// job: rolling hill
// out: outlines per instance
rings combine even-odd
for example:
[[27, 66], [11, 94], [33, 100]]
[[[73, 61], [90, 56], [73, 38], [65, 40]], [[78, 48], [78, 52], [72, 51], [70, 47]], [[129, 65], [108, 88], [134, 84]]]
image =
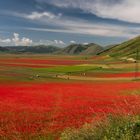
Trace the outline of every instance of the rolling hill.
[[64, 54], [75, 55], [95, 55], [100, 52], [103, 51], [103, 48], [100, 46], [96, 44], [92, 43], [86, 45], [80, 44], [72, 44], [65, 48], [61, 51], [57, 52], [60, 54]]
[[98, 53], [98, 55], [102, 55], [102, 56], [104, 55], [117, 58], [136, 58], [136, 54], [137, 50], [140, 50], [140, 36], [137, 37], [132, 39], [122, 43], [122, 44], [112, 46], [111, 48], [107, 49], [100, 53]]

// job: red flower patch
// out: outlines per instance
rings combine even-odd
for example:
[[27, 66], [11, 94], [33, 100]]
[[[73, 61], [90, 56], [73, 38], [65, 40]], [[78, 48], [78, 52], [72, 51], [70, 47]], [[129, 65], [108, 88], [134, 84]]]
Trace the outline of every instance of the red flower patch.
[[25, 59], [21, 58], [19, 59], [0, 59], [0, 64], [10, 64], [14, 62], [21, 64], [23, 63], [26, 64], [37, 64], [35, 65], [39, 64], [54, 65], [69, 65], [84, 64], [88, 62], [85, 60], [65, 60], [51, 59], [46, 59], [48, 60], [44, 59], [40, 60], [42, 59], [31, 59], [33, 58]]
[[140, 83], [136, 82], [132, 83], [128, 82], [129, 83], [95, 83], [91, 84], [85, 83], [86, 84], [81, 83], [75, 84], [77, 83], [60, 83], [32, 84], [10, 84], [12, 85], [5, 84], [1, 84], [0, 87], [0, 135], [7, 135], [10, 133], [18, 132], [27, 133], [44, 133], [50, 131], [60, 131], [68, 127], [78, 127], [85, 123], [92, 121], [96, 117], [104, 116], [111, 113], [126, 113], [124, 114], [133, 113], [139, 113], [140, 103], [140, 99], [139, 95], [135, 96], [130, 95], [126, 96], [121, 94], [122, 91], [129, 90], [131, 91], [135, 89], [140, 89], [139, 85]]

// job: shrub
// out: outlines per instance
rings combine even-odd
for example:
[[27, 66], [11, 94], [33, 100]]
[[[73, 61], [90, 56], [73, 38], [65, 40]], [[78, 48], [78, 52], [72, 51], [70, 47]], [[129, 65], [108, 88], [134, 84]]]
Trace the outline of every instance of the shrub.
[[82, 127], [83, 128], [75, 129], [68, 129], [64, 131], [61, 135], [61, 136], [60, 140], [140, 140], [140, 116], [134, 116], [136, 117], [128, 116], [109, 116], [107, 120], [105, 121], [98, 122], [98, 124], [87, 124]]

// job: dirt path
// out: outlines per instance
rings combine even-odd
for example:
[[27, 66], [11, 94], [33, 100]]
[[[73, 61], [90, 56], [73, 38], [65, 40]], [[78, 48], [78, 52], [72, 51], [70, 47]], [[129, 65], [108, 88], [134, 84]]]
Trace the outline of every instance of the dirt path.
[[128, 81], [133, 80], [135, 79], [131, 77], [129, 78], [121, 77], [123, 78], [99, 78], [93, 77], [79, 76], [71, 76], [63, 75], [59, 75], [58, 78], [72, 80], [79, 80], [92, 81], [104, 81], [102, 80], [109, 81], [120, 81], [118, 80], [122, 81], [123, 80], [124, 81]]

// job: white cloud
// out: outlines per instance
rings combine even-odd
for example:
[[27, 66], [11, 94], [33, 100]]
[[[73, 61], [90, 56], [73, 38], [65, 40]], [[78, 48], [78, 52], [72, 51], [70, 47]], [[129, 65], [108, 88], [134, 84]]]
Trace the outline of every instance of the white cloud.
[[72, 44], [75, 44], [77, 42], [73, 40], [69, 42]]
[[[75, 0], [53, 0], [49, 3], [52, 3], [57, 6], [62, 7], [70, 7], [79, 8], [85, 11], [86, 12], [88, 12], [104, 18], [118, 19], [119, 20], [136, 23], [140, 23], [140, 5], [140, 1], [138, 0], [105, 0]], [[43, 1], [45, 2], [45, 0], [40, 0]]]
[[90, 44], [86, 42], [82, 44], [86, 45]]
[[0, 45], [4, 46], [8, 45], [9, 46], [14, 46], [12, 45], [18, 46], [22, 46], [37, 45], [42, 45], [40, 44], [45, 45], [51, 45], [63, 47], [67, 45], [66, 44], [64, 41], [60, 40], [43, 40], [37, 41], [35, 42], [34, 40], [34, 42], [30, 39], [26, 37], [24, 37], [20, 38], [20, 35], [17, 33], [13, 33], [13, 37], [11, 38], [4, 39], [0, 38]]
[[31, 44], [32, 44], [33, 41], [31, 39], [24, 37], [21, 39], [21, 45], [27, 46]]
[[23, 13], [11, 12], [7, 12], [9, 11], [5, 12], [6, 13], [9, 15], [15, 16], [28, 19], [33, 20], [41, 20], [39, 19], [44, 20], [42, 19], [46, 20], [50, 20], [60, 18], [62, 15], [62, 13], [55, 14], [47, 11], [41, 12], [36, 11], [26, 14], [28, 13]]
[[8, 39], [0, 39], [1, 44], [2, 43], [6, 43], [5, 44], [11, 43], [11, 39], [7, 38]]
[[17, 33], [15, 33], [13, 34], [14, 38], [12, 38], [12, 41], [16, 44], [14, 45], [19, 45], [20, 43], [19, 34]]
[[139, 35], [140, 31], [140, 28], [133, 27], [121, 26], [117, 25], [103, 24], [105, 25], [99, 24], [94, 24], [82, 22], [74, 21], [76, 22], [72, 22], [74, 23], [69, 25], [70, 24], [63, 25], [63, 22], [61, 26], [65, 27], [65, 29], [57, 29], [41, 28], [26, 28], [24, 29], [36, 31], [50, 32], [67, 33], [77, 34], [92, 35], [100, 36], [113, 37], [118, 37], [131, 38], [136, 36]]
[[[96, 23], [82, 19], [78, 18], [67, 17], [63, 15], [63, 17], [61, 13], [56, 14], [48, 12], [49, 11], [39, 12], [35, 11], [28, 14], [22, 13], [11, 13], [11, 15], [20, 17], [31, 20], [33, 22], [38, 22], [38, 24], [43, 25], [56, 27], [55, 29], [47, 28], [33, 28], [35, 27], [30, 28], [26, 28], [24, 29], [31, 30], [49, 32], [68, 33], [77, 34], [92, 35], [110, 37], [118, 37], [131, 38], [137, 36], [140, 32], [140, 28], [133, 27], [120, 25], [114, 25], [110, 23], [107, 24], [103, 23]], [[140, 11], [139, 9], [140, 1], [136, 0], [117, 0], [117, 2], [114, 0], [75, 0], [51, 0], [50, 3], [52, 3], [57, 6], [62, 7], [73, 7], [82, 9], [86, 12], [88, 12], [104, 18], [118, 19], [120, 20], [140, 23]], [[38, 0], [38, 3], [42, 1], [46, 2], [46, 0]]]
[[33, 20], [37, 20], [42, 18], [46, 18], [53, 19], [61, 16], [61, 13], [60, 13], [57, 15], [54, 14], [49, 12], [41, 12], [43, 13], [39, 12], [41, 13], [37, 12], [31, 12], [33, 13], [26, 15], [27, 14], [22, 15], [26, 18]]
[[20, 45], [23, 46], [27, 46], [31, 45], [33, 41], [31, 39], [24, 37], [20, 39], [19, 36], [19, 34], [17, 33], [15, 33], [13, 34], [14, 38], [13, 36], [12, 41], [16, 46]]
[[138, 0], [123, 0], [119, 3], [117, 3], [110, 6], [109, 4], [104, 4], [103, 1], [99, 2], [101, 1], [96, 1], [96, 2], [93, 6], [89, 6], [89, 8], [87, 7], [91, 13], [96, 14], [98, 16], [105, 18], [117, 19], [119, 20], [135, 23], [140, 23], [140, 10], [139, 5], [140, 7], [140, 1]]
[[65, 43], [61, 40], [54, 40], [55, 45], [56, 44], [59, 44], [64, 45]]
[[42, 44], [47, 45], [52, 45], [56, 46], [63, 47], [66, 45], [64, 41], [60, 40], [41, 40], [38, 42], [33, 44], [38, 45]]
[[[79, 8], [86, 12], [91, 13], [100, 17], [105, 18], [115, 19], [128, 22], [136, 23], [140, 23], [140, 10], [139, 5], [140, 7], [140, 1], [138, 0], [51, 0], [49, 3], [59, 7], [68, 7]], [[24, 18], [32, 20], [47, 19], [53, 19], [61, 17], [62, 15], [61, 13], [55, 14], [47, 11], [41, 12], [39, 12], [35, 11], [28, 14], [23, 13], [11, 12], [6, 11], [5, 13], [20, 17], [24, 17]], [[45, 0], [35, 0], [39, 2], [49, 2]]]
[[[122, 37], [129, 38], [137, 35], [140, 33], [134, 28], [128, 27], [116, 25], [108, 24], [97, 23], [93, 23], [89, 21], [82, 19], [77, 19], [79, 18], [73, 19], [73, 18], [71, 19], [67, 17], [63, 16], [59, 16], [59, 18], [52, 18], [48, 20], [47, 18], [41, 17], [40, 17], [39, 21], [37, 18], [36, 20], [42, 24], [49, 25], [56, 27], [57, 25], [57, 28], [56, 29], [46, 28], [27, 28], [25, 29], [32, 30], [41, 31], [50, 32], [67, 33], [81, 34], [92, 35], [100, 36], [117, 37]], [[24, 16], [24, 18], [28, 18], [26, 17]]]
[[61, 40], [46, 40], [34, 41], [34, 42], [30, 39], [26, 37], [24, 37], [20, 38], [20, 35], [17, 33], [13, 33], [13, 37], [5, 39], [0, 38], [0, 45], [4, 46], [8, 45], [9, 46], [14, 46], [12, 45], [19, 46], [23, 46], [38, 45], [42, 45], [40, 44], [45, 45], [51, 45], [63, 47], [66, 46], [65, 42]]

